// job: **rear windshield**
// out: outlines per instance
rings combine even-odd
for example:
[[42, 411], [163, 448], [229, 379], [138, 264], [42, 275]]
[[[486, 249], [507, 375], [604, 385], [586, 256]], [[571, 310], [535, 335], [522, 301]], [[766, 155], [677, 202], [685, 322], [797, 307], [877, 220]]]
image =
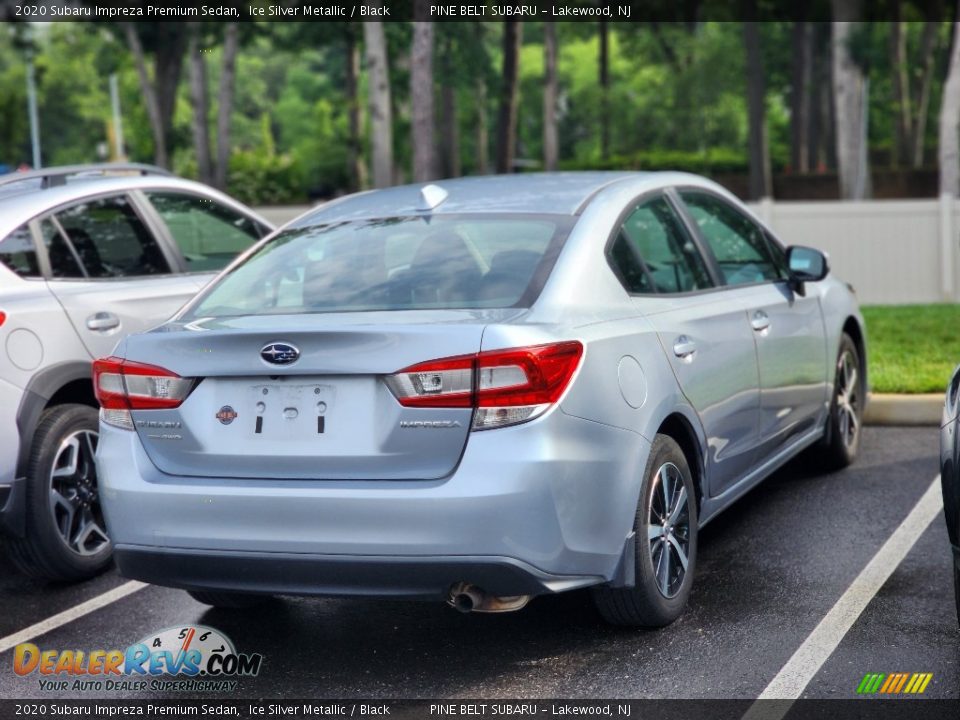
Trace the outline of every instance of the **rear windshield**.
[[192, 318], [268, 314], [430, 309], [529, 307], [538, 295], [574, 219], [563, 216], [501, 215], [403, 217], [347, 222], [293, 229], [280, 233], [231, 270], [203, 294], [187, 313]]

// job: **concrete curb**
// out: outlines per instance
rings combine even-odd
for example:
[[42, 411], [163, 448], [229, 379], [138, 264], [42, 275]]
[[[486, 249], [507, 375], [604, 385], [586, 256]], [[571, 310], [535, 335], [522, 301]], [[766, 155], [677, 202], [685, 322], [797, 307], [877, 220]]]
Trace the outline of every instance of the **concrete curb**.
[[931, 426], [939, 426], [944, 406], [944, 394], [899, 395], [895, 394], [871, 394], [869, 397], [864, 419], [865, 424], [872, 425]]

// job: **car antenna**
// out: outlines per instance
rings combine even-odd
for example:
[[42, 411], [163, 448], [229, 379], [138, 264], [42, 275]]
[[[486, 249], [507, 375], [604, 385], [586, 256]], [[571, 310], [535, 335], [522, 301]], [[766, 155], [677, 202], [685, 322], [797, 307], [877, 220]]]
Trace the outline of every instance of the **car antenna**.
[[420, 203], [417, 208], [419, 210], [432, 211], [447, 199], [449, 193], [442, 188], [434, 184], [428, 184], [421, 188], [420, 193]]

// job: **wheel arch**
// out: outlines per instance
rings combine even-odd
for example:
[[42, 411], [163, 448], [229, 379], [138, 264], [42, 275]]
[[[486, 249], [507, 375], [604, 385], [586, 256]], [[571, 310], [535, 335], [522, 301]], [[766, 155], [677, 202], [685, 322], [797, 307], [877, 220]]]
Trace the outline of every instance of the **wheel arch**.
[[97, 407], [92, 385], [92, 362], [71, 361], [50, 366], [34, 375], [25, 389], [17, 414], [17, 425], [19, 433], [19, 445], [17, 463], [17, 477], [23, 477], [26, 472], [33, 437], [43, 411], [54, 406], [67, 403], [77, 403]]
[[696, 503], [699, 519], [703, 498], [707, 487], [705, 457], [703, 450], [704, 446], [690, 419], [683, 413], [679, 411], [674, 411], [667, 416], [658, 427], [657, 433], [667, 435], [677, 442], [685, 456], [691, 471], [696, 494]]
[[865, 333], [860, 321], [852, 315], [847, 317], [842, 327], [843, 333], [849, 335], [853, 341], [860, 359], [860, 369], [863, 379], [863, 387], [865, 391], [869, 388], [867, 372], [868, 372], [868, 367], [866, 351], [866, 340]]

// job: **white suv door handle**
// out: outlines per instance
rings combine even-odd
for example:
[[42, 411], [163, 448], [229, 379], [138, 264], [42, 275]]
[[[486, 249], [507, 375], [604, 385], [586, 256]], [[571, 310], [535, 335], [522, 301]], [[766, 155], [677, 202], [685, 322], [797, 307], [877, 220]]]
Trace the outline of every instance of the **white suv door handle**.
[[114, 314], [107, 312], [98, 312], [87, 318], [86, 325], [89, 330], [96, 331], [105, 331], [114, 329], [120, 326], [120, 319]]
[[696, 352], [696, 344], [685, 335], [681, 335], [674, 343], [673, 350], [676, 356], [683, 360], [691, 360]]
[[757, 310], [753, 315], [751, 322], [752, 327], [755, 331], [760, 332], [767, 330], [770, 326], [770, 319], [766, 312], [762, 310]]

